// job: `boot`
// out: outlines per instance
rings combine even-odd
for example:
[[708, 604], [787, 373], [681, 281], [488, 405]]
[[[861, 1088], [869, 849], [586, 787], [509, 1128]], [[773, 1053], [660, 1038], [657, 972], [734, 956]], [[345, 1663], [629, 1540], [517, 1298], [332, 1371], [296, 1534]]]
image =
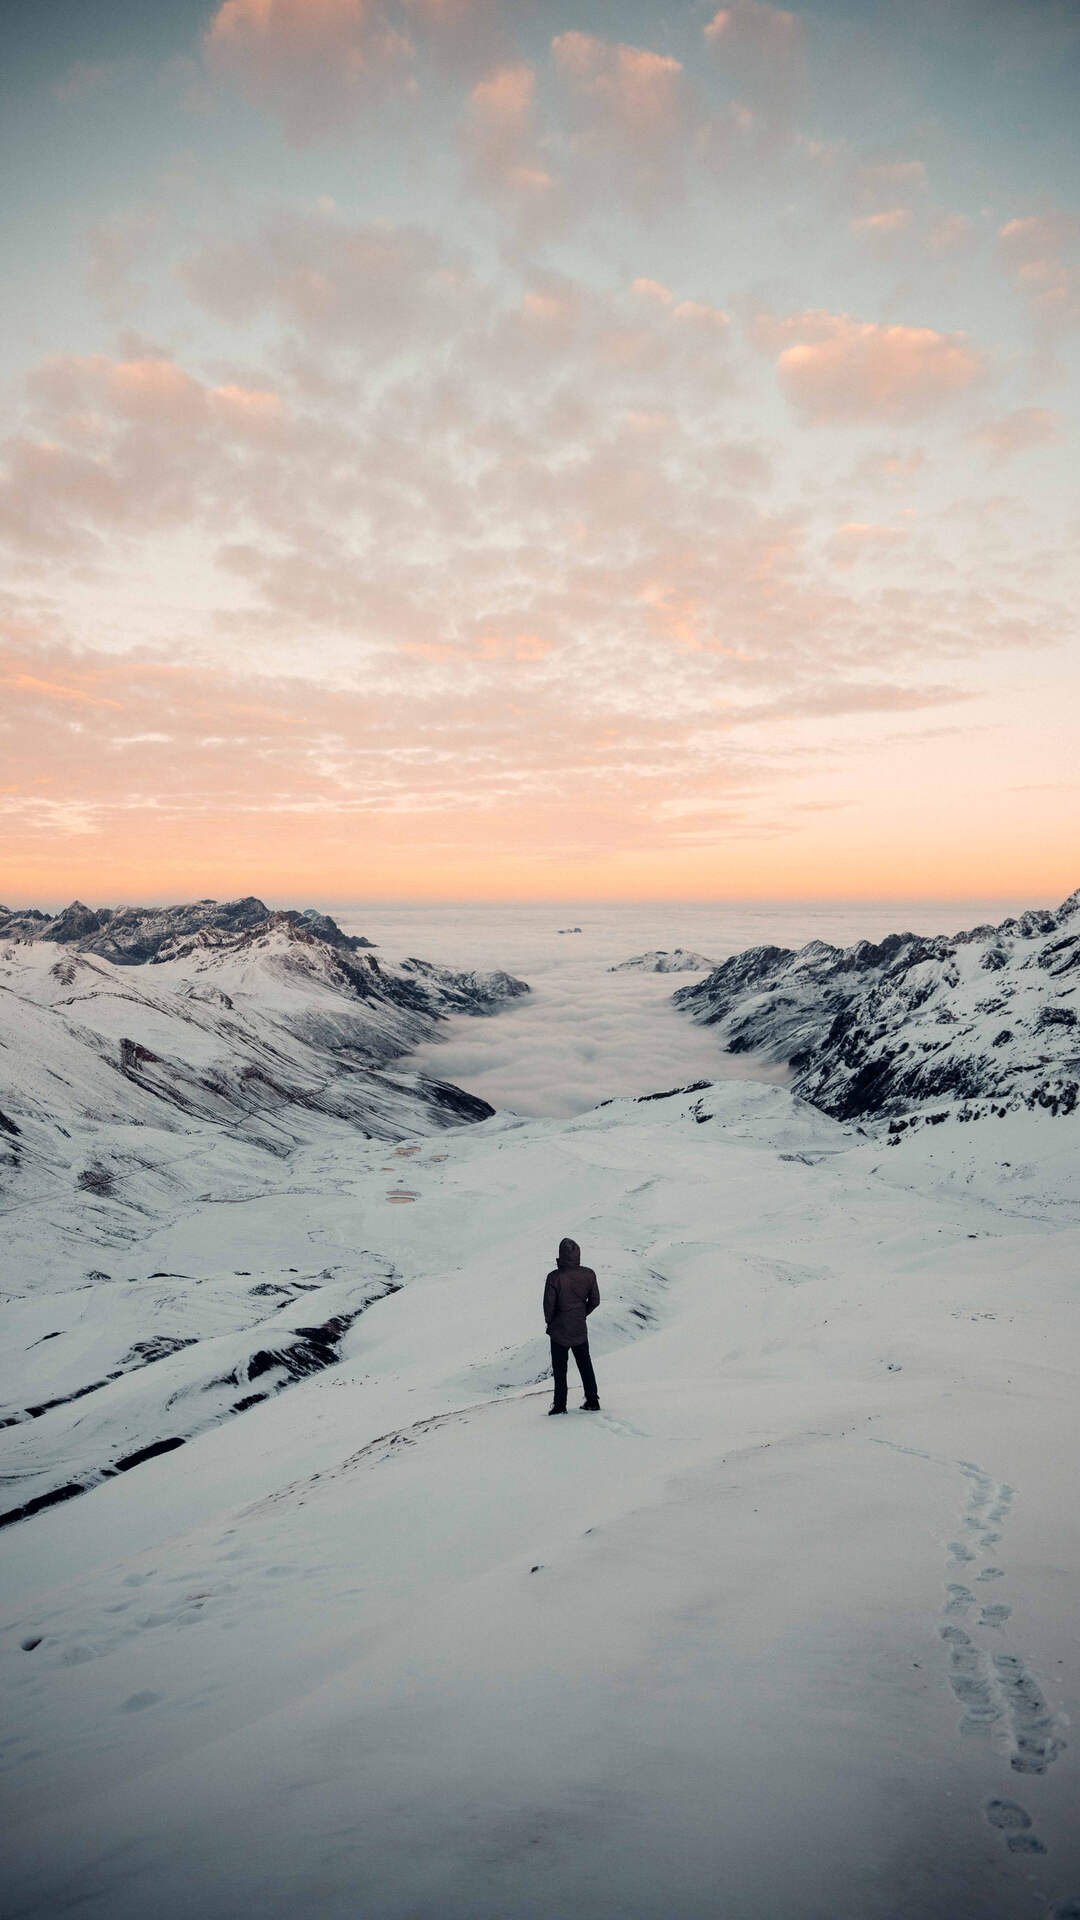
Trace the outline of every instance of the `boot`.
[[549, 1417], [555, 1415], [565, 1414], [568, 1410], [564, 1407], [552, 1406], [548, 1411]]
[[601, 1411], [599, 1400], [592, 1401], [587, 1400], [581, 1404], [580, 1411]]

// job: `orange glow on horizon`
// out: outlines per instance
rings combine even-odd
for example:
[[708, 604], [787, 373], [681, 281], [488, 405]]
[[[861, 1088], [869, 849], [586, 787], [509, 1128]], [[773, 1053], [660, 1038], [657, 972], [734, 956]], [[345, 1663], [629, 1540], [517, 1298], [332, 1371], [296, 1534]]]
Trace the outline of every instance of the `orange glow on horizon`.
[[280, 825], [272, 860], [253, 835], [247, 852], [239, 845], [234, 823], [223, 820], [199, 838], [223, 850], [196, 858], [187, 846], [162, 840], [122, 856], [75, 852], [70, 844], [21, 860], [7, 860], [0, 871], [0, 895], [5, 905], [62, 905], [77, 897], [92, 905], [123, 902], [152, 904], [208, 897], [224, 899], [254, 894], [276, 905], [356, 904], [364, 902], [453, 904], [573, 902], [845, 902], [998, 900], [1055, 907], [1080, 883], [1080, 860], [1074, 853], [1020, 845], [942, 858], [930, 870], [917, 852], [895, 850], [885, 863], [873, 849], [841, 860], [827, 848], [799, 851], [751, 842], [714, 855], [618, 852], [602, 858], [447, 849], [436, 858], [403, 848], [355, 859], [342, 848], [312, 852], [308, 822]]

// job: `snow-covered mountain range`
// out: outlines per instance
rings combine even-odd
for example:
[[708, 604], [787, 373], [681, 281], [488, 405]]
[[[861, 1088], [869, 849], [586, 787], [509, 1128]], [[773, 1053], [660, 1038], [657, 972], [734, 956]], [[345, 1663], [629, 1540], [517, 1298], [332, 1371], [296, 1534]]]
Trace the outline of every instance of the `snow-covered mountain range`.
[[88, 907], [78, 899], [54, 916], [34, 908], [13, 910], [0, 905], [0, 939], [39, 940], [101, 955], [118, 965], [135, 965], [181, 957], [197, 943], [207, 947], [226, 946], [238, 936], [273, 924], [307, 930], [339, 949], [354, 952], [374, 944], [362, 936], [347, 936], [328, 915], [312, 908], [274, 913], [255, 896], [224, 902], [209, 899], [160, 907]]
[[[257, 901], [114, 914], [10, 915], [0, 945], [0, 1216], [3, 1220], [6, 1363], [0, 1363], [0, 1423], [10, 1426], [0, 1478], [0, 1518], [33, 1509], [134, 1464], [335, 1358], [342, 1335], [364, 1309], [396, 1283], [393, 1260], [356, 1248], [344, 1262], [305, 1231], [293, 1249], [294, 1194], [332, 1188], [358, 1154], [386, 1158], [384, 1143], [423, 1138], [491, 1115], [488, 1104], [443, 1081], [392, 1065], [453, 1013], [488, 1014], [529, 989], [506, 973], [457, 972], [415, 959], [388, 968], [323, 915], [271, 913]], [[257, 1220], [238, 1256], [221, 1259], [223, 1217]]]
[[633, 971], [643, 971], [659, 973], [684, 972], [706, 972], [714, 967], [713, 961], [698, 953], [677, 948], [673, 950], [656, 949], [633, 956], [609, 968], [610, 972]]
[[1071, 1115], [1080, 1101], [1080, 889], [1055, 910], [1038, 910], [948, 936], [893, 935], [876, 944], [864, 941], [843, 950], [817, 940], [797, 951], [763, 945], [730, 958], [701, 981], [675, 991], [673, 1002], [700, 1024], [713, 1026], [728, 1053], [754, 1053], [792, 1068], [792, 1089], [836, 1119], [888, 1120], [892, 1139], [911, 1126], [952, 1118], [967, 1121], [1024, 1107]]

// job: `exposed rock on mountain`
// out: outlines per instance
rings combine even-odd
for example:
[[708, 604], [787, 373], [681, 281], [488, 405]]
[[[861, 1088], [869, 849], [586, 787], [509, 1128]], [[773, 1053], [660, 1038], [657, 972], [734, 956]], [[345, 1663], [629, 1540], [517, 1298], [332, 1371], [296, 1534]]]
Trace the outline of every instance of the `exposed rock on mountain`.
[[711, 969], [715, 963], [703, 955], [688, 950], [676, 949], [672, 950], [652, 950], [632, 957], [609, 968], [610, 972], [634, 970], [661, 973], [686, 972], [705, 972]]
[[52, 918], [34, 909], [15, 911], [0, 906], [0, 939], [45, 940], [99, 954], [119, 965], [145, 964], [186, 951], [186, 944], [201, 934], [226, 942], [233, 936], [270, 923], [302, 926], [336, 947], [354, 952], [374, 944], [363, 937], [346, 935], [329, 916], [312, 908], [274, 913], [260, 900], [251, 896], [223, 903], [208, 899], [164, 907], [89, 908], [77, 900]]
[[949, 936], [892, 935], [876, 945], [865, 941], [843, 951], [818, 940], [796, 952], [775, 947], [757, 947], [723, 962], [703, 981], [677, 990], [672, 1001], [700, 1024], [717, 1026], [727, 1052], [754, 1052], [792, 1067], [795, 1090], [838, 1119], [890, 1118], [893, 1136], [919, 1121], [967, 1120], [1022, 1107], [1071, 1114], [1080, 1100], [1080, 890], [1055, 911], [1039, 910]]

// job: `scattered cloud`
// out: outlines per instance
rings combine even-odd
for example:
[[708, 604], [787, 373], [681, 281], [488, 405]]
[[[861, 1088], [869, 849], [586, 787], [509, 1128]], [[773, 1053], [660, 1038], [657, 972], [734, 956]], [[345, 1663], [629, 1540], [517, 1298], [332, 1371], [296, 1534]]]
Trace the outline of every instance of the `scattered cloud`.
[[997, 235], [1004, 267], [1028, 302], [1042, 335], [1055, 336], [1080, 324], [1080, 217], [1059, 211], [1014, 218], [1002, 225]]
[[459, 138], [472, 184], [492, 200], [509, 207], [515, 218], [527, 228], [546, 224], [566, 212], [562, 186], [550, 149], [542, 144], [536, 104], [536, 73], [530, 64], [520, 61], [490, 70], [470, 91]]
[[557, 35], [550, 45], [555, 68], [567, 91], [572, 153], [578, 178], [595, 173], [603, 183], [615, 182], [620, 196], [654, 211], [683, 186], [690, 137], [701, 115], [688, 89], [682, 64], [672, 56], [573, 30]]
[[993, 464], [1001, 464], [1020, 454], [1036, 447], [1054, 443], [1061, 438], [1061, 422], [1058, 415], [1046, 408], [1026, 406], [974, 429], [969, 438], [986, 451]]
[[734, 0], [731, 6], [719, 9], [704, 26], [705, 42], [715, 56], [718, 68], [733, 88], [738, 101], [770, 135], [792, 133], [808, 99], [807, 32], [804, 20], [795, 13], [753, 0]]
[[637, 47], [606, 41], [581, 31], [568, 31], [553, 39], [552, 49], [557, 69], [574, 91], [596, 109], [598, 117], [631, 137], [667, 136], [678, 124], [684, 71], [678, 59]]
[[250, 237], [209, 245], [188, 257], [179, 270], [185, 286], [209, 312], [242, 326], [269, 312], [311, 338], [347, 339], [365, 352], [397, 352], [453, 325], [471, 290], [470, 276], [459, 255], [422, 227], [350, 221], [331, 208], [281, 210]]
[[812, 424], [843, 424], [867, 421], [911, 421], [931, 413], [971, 389], [984, 373], [983, 359], [964, 333], [943, 334], [931, 328], [867, 322], [817, 309], [782, 319], [759, 315], [752, 328], [756, 345], [777, 354], [776, 369], [781, 388], [800, 417]]
[[929, 232], [927, 243], [930, 254], [941, 259], [960, 257], [970, 252], [976, 243], [976, 230], [973, 222], [965, 215], [958, 213], [942, 215], [936, 219]]
[[715, 49], [723, 53], [749, 48], [765, 52], [772, 60], [780, 60], [802, 54], [805, 47], [805, 27], [801, 19], [793, 13], [755, 0], [735, 0], [731, 7], [718, 10], [704, 28], [705, 40]]
[[377, 0], [224, 0], [205, 33], [204, 54], [210, 71], [256, 105], [276, 113], [292, 140], [306, 144], [348, 124], [376, 97], [376, 89], [402, 83], [409, 73], [415, 50], [407, 35], [391, 24]]
[[888, 552], [908, 537], [908, 529], [881, 524], [850, 522], [838, 528], [833, 535], [830, 544], [831, 555], [835, 564], [843, 568], [851, 567], [859, 560]]
[[850, 230], [857, 238], [865, 242], [879, 254], [886, 257], [894, 252], [897, 246], [910, 232], [912, 225], [911, 209], [904, 207], [896, 207], [854, 217], [850, 223]]

